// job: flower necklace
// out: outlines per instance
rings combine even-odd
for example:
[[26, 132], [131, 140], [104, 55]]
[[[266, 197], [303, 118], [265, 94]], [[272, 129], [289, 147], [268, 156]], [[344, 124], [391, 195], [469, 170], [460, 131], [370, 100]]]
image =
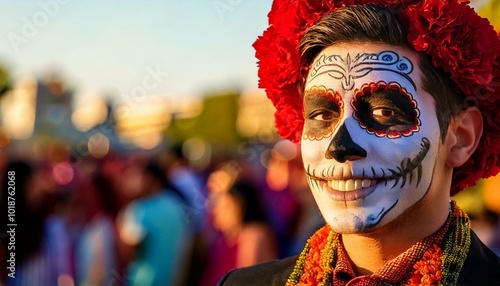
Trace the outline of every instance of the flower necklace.
[[[470, 222], [468, 216], [452, 200], [451, 204], [450, 221], [449, 226], [443, 239], [440, 245], [435, 244], [428, 248], [420, 260], [415, 263], [410, 278], [403, 284], [408, 285], [456, 285], [460, 271], [467, 256], [471, 241], [470, 228]], [[303, 250], [299, 256], [293, 271], [289, 277], [286, 286], [301, 285], [316, 285], [325, 286], [332, 285], [333, 273], [337, 259], [337, 248], [340, 243], [340, 235], [335, 233], [327, 224], [309, 238]]]

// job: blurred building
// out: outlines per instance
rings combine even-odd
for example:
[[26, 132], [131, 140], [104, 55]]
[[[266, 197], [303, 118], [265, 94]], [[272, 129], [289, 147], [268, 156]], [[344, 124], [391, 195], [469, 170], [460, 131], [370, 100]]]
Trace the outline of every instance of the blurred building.
[[29, 77], [25, 77], [20, 80], [14, 85], [13, 89], [7, 92], [1, 99], [0, 103], [1, 117], [0, 121], [3, 129], [11, 140], [21, 140], [29, 138], [33, 134], [35, 126], [36, 103], [37, 99], [37, 91], [38, 85], [36, 79]]
[[74, 105], [74, 92], [68, 88], [63, 80], [56, 75], [51, 75], [45, 81], [29, 77], [19, 80], [12, 89], [0, 99], [0, 148], [15, 145], [18, 153], [43, 154], [56, 142], [67, 150], [68, 154], [76, 159], [88, 155], [99, 158], [104, 156], [112, 150], [119, 153], [125, 153], [135, 150], [154, 151], [166, 145], [188, 142], [200, 150], [201, 146], [209, 153], [199, 155], [208, 160], [215, 151], [225, 152], [236, 147], [244, 141], [271, 142], [277, 138], [274, 126], [274, 108], [262, 90], [250, 90], [241, 92], [233, 89], [208, 92], [203, 97], [177, 96], [156, 96], [150, 95], [139, 98], [131, 98], [113, 104], [103, 96], [98, 94], [88, 94], [82, 97], [78, 105]]
[[114, 115], [116, 122], [116, 132], [120, 139], [126, 144], [148, 150], [153, 149], [161, 145], [163, 140], [163, 133], [169, 125], [171, 120], [171, 116], [170, 105], [164, 96], [147, 96], [142, 98], [134, 98], [123, 101], [116, 108]]
[[35, 118], [33, 136], [35, 137], [46, 136], [50, 138], [59, 138], [67, 140], [71, 143], [76, 139], [78, 132], [73, 125], [71, 120], [73, 100], [73, 91], [69, 90], [64, 84], [61, 78], [57, 75], [50, 75], [46, 81], [38, 81], [36, 91], [36, 101]]

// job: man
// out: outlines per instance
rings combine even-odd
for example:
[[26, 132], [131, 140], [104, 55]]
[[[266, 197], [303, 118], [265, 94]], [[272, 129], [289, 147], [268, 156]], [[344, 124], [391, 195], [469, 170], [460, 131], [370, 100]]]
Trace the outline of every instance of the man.
[[500, 169], [499, 153], [500, 127], [498, 123], [500, 96], [500, 42], [487, 20], [481, 18], [463, 1], [388, 1], [285, 1], [275, 0], [269, 18], [270, 26], [254, 45], [259, 59], [260, 86], [264, 88], [276, 107], [276, 123], [279, 134], [295, 142], [301, 141], [302, 156], [308, 183], [327, 224], [310, 238], [299, 256], [228, 273], [221, 281], [221, 285], [500, 285], [500, 259], [481, 243], [471, 229], [467, 215], [449, 198], [461, 189], [474, 184], [478, 179], [496, 174]]

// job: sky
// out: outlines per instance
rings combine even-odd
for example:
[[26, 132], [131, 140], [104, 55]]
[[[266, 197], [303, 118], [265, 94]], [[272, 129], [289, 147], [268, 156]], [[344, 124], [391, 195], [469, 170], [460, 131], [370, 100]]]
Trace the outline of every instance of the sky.
[[[41, 78], [51, 72], [58, 72], [75, 92], [77, 100], [90, 95], [102, 95], [125, 98], [146, 93], [174, 98], [185, 96], [202, 96], [209, 92], [228, 88], [257, 89], [257, 67], [252, 44], [267, 26], [267, 15], [270, 9], [272, 0], [110, 0], [103, 1], [95, 0], [0, 0], [0, 64], [6, 67], [15, 79], [30, 75]], [[480, 4], [487, 0], [474, 0], [473, 4]]]
[[26, 0], [22, 1], [0, 0], [0, 64], [6, 67], [15, 79], [30, 75], [42, 78], [50, 72], [59, 72], [79, 98], [92, 94], [102, 94], [125, 97], [144, 92], [172, 97], [187, 96], [202, 96], [208, 91], [228, 88], [257, 89], [257, 69], [252, 44], [267, 26], [267, 16], [272, 0], [121, 0], [100, 1], [96, 0]]

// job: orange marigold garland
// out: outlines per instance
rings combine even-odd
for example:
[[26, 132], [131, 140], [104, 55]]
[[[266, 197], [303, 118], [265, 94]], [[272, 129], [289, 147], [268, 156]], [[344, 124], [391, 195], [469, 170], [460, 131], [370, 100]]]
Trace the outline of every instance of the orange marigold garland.
[[413, 276], [409, 281], [408, 285], [412, 286], [425, 285], [438, 285], [442, 277], [441, 266], [442, 266], [441, 259], [443, 252], [438, 245], [435, 244], [427, 250], [424, 254], [423, 258], [414, 265], [414, 269]]
[[287, 281], [286, 286], [299, 285], [330, 285], [331, 281], [333, 268], [336, 258], [336, 251], [339, 241], [339, 234], [333, 232], [329, 226], [325, 225], [312, 236], [308, 240], [296, 263], [294, 270]]
[[[467, 215], [452, 200], [450, 214], [450, 222], [449, 227], [440, 246], [435, 244], [426, 251], [421, 259], [414, 264], [414, 270], [405, 285], [418, 285], [422, 286], [433, 285], [456, 285], [461, 270], [465, 261], [471, 243], [470, 236], [470, 221]], [[336, 253], [337, 247], [340, 242], [340, 235], [334, 232], [329, 226], [325, 225], [312, 236], [307, 242], [297, 261], [293, 271], [289, 277], [286, 286], [303, 285], [332, 285], [332, 274], [336, 264], [337, 255]]]

